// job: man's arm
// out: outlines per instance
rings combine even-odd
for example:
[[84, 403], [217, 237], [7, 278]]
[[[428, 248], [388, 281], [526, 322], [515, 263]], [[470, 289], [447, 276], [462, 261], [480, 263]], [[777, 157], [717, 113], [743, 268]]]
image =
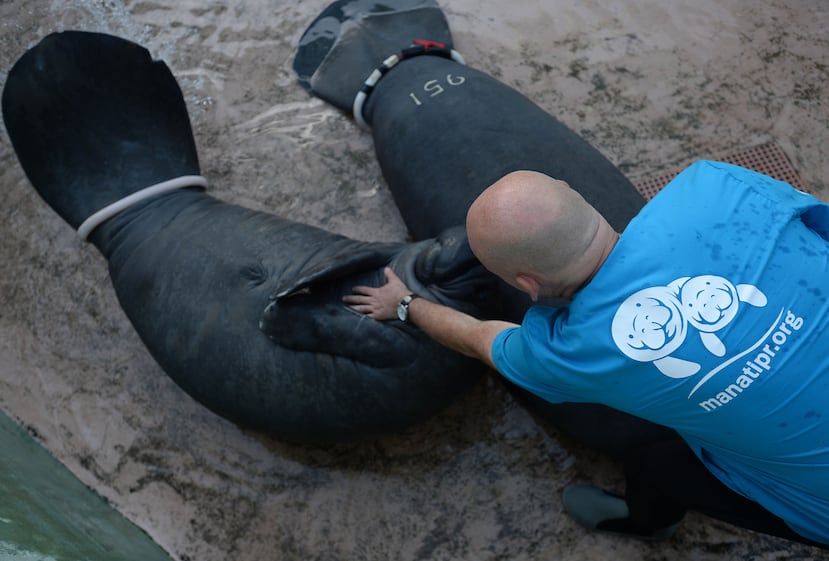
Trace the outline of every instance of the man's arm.
[[[493, 342], [498, 333], [517, 324], [503, 321], [482, 321], [446, 306], [434, 303], [423, 298], [416, 298], [408, 306], [408, 319], [437, 342], [451, 349], [484, 362], [494, 369], [491, 350]], [[397, 305], [412, 291], [387, 267], [384, 272], [388, 282], [381, 287], [354, 286], [352, 295], [345, 295], [342, 299], [354, 309], [374, 319], [381, 320], [395, 319], [397, 315]]]

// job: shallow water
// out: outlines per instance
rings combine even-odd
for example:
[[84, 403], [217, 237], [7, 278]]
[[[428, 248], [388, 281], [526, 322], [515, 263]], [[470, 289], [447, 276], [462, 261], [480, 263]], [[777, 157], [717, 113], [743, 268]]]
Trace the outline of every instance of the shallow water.
[[[632, 560], [797, 559], [820, 558], [814, 550], [732, 528], [691, 514], [672, 541], [652, 545], [583, 531], [561, 512], [559, 493], [568, 482], [588, 479], [613, 488], [622, 482], [617, 464], [574, 446], [534, 420], [494, 378], [487, 379], [443, 414], [401, 434], [358, 444], [323, 447], [288, 445], [245, 432], [205, 410], [176, 387], [153, 362], [118, 307], [102, 259], [37, 198], [15, 160], [4, 130], [0, 137], [0, 263], [0, 407], [36, 433], [51, 452], [177, 558], [204, 561], [263, 559]], [[769, 0], [761, 5], [732, 0], [598, 2], [451, 0], [443, 2], [460, 51], [469, 63], [514, 86], [590, 140], [634, 180], [772, 139], [782, 145], [811, 190], [827, 200], [828, 184], [829, 9], [825, 2]], [[327, 2], [274, 0], [153, 2], [8, 0], [0, 3], [0, 83], [16, 58], [48, 32], [70, 28], [110, 32], [143, 44], [169, 64], [184, 90], [210, 192], [226, 200], [290, 217], [356, 238], [388, 241], [405, 240], [406, 233], [373, 157], [371, 138], [344, 116], [304, 93], [290, 70], [294, 44]]]

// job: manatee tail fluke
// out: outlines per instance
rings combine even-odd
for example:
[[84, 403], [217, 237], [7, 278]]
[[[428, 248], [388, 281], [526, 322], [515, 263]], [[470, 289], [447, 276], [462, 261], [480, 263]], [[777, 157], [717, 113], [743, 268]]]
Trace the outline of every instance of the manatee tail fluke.
[[399, 56], [412, 47], [417, 51], [449, 57], [453, 55], [451, 34], [443, 13], [435, 0], [389, 0], [379, 3], [374, 0], [338, 0], [327, 7], [312, 23], [302, 35], [294, 62], [294, 69], [302, 85], [311, 93], [347, 112], [352, 113], [358, 93], [366, 86], [375, 70], [382, 74], [393, 66], [389, 57]]
[[23, 55], [10, 71], [2, 96], [3, 118], [11, 140], [25, 173], [42, 198], [68, 223], [76, 229], [94, 214], [135, 193], [176, 178], [199, 175], [199, 164], [185, 102], [176, 80], [163, 62], [153, 61], [147, 49], [124, 39], [99, 33], [67, 31], [49, 35]]

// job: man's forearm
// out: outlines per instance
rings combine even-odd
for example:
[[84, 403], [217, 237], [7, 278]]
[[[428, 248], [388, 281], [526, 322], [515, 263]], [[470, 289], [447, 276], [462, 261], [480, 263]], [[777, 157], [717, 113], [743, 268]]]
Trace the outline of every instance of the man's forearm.
[[512, 323], [503, 321], [482, 321], [457, 310], [427, 300], [423, 298], [416, 298], [409, 306], [409, 320], [436, 341], [447, 347], [463, 354], [483, 361], [494, 368], [491, 351], [492, 344], [497, 334], [506, 329], [517, 325]]

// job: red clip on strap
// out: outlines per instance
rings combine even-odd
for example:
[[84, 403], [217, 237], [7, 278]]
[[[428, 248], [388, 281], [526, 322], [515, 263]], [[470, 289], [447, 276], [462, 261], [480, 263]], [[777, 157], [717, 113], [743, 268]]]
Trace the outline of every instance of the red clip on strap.
[[444, 43], [421, 39], [414, 39], [409, 47], [402, 50], [399, 56], [401, 60], [420, 55], [435, 55], [447, 58], [451, 58], [451, 52]]
[[434, 48], [446, 49], [447, 47], [445, 43], [437, 42], [428, 40], [420, 39], [415, 39], [411, 42], [414, 44], [423, 46], [427, 50]]

